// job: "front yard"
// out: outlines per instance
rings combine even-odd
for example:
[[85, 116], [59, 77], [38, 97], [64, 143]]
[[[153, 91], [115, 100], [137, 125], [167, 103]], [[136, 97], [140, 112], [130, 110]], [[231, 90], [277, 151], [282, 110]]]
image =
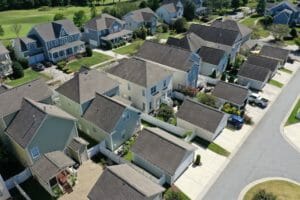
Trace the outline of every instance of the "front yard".
[[49, 80], [52, 78], [48, 76], [38, 72], [32, 70], [32, 69], [29, 68], [24, 70], [24, 76], [22, 78], [16, 79], [7, 79], [4, 83], [10, 86], [15, 87], [26, 83], [34, 80], [39, 78], [43, 78], [47, 80]]
[[144, 40], [136, 40], [131, 43], [127, 45], [113, 50], [113, 52], [118, 53], [116, 54], [128, 55], [132, 55], [136, 53], [139, 49], [140, 47], [144, 42]]
[[83, 66], [91, 67], [91, 66], [99, 64], [108, 60], [112, 59], [112, 57], [97, 52], [93, 52], [93, 55], [90, 57], [85, 57], [71, 61], [67, 64], [66, 69], [67, 69], [71, 72], [78, 72], [82, 65]]

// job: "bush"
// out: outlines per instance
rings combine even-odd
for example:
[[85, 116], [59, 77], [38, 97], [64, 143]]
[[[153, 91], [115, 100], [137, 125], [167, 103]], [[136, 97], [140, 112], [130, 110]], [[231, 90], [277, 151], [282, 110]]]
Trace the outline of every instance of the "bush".
[[269, 16], [265, 16], [262, 20], [262, 23], [266, 26], [268, 26], [272, 24], [273, 22], [273, 17], [268, 15]]
[[57, 69], [62, 70], [64, 70], [65, 66], [66, 68], [67, 62], [65, 61], [61, 61], [57, 63]]
[[226, 81], [227, 77], [226, 73], [223, 73], [221, 77], [222, 82], [223, 81]]
[[182, 87], [182, 88], [178, 90], [178, 91], [182, 93], [186, 96], [195, 97], [198, 92], [199, 91], [195, 88], [191, 87]]
[[222, 108], [222, 111], [229, 114], [239, 115], [240, 117], [241, 113], [240, 110], [236, 107], [231, 105], [230, 103], [225, 103]]
[[170, 188], [165, 192], [164, 197], [164, 199], [167, 200], [190, 200], [184, 193], [180, 191], [176, 191], [171, 188]]
[[111, 50], [113, 47], [113, 45], [111, 41], [108, 41], [106, 44], [106, 48], [107, 50]]
[[165, 104], [161, 104], [159, 109], [158, 112], [157, 116], [161, 118], [166, 122], [168, 122], [170, 118], [173, 118], [174, 116], [174, 112], [173, 108]]
[[293, 38], [297, 38], [298, 36], [297, 30], [294, 28], [292, 28], [290, 32], [290, 34]]
[[194, 164], [199, 166], [201, 163], [201, 155], [198, 154], [196, 157], [196, 159], [194, 163]]
[[179, 18], [181, 19], [177, 19], [174, 24], [173, 26], [177, 33], [181, 33], [186, 31], [187, 29], [187, 22], [185, 18]]
[[252, 118], [246, 114], [244, 116], [244, 120], [245, 124], [249, 125], [253, 125], [254, 123], [252, 120]]
[[197, 96], [198, 101], [203, 104], [213, 107], [216, 107], [216, 98], [214, 96], [200, 92], [199, 92]]
[[259, 190], [255, 195], [253, 198], [253, 200], [276, 200], [277, 198], [276, 196], [271, 193], [268, 193], [264, 190]]
[[58, 13], [54, 15], [53, 20], [54, 21], [66, 19], [67, 18], [63, 15], [65, 14], [59, 13]]
[[86, 56], [88, 57], [92, 57], [93, 56], [93, 52], [91, 48], [90, 47], [86, 47]]
[[23, 69], [27, 69], [29, 66], [28, 60], [26, 59], [20, 58], [22, 59], [18, 59], [18, 61], [21, 65], [23, 68]]
[[216, 70], [214, 70], [210, 76], [211, 78], [215, 79], [216, 77]]
[[234, 76], [230, 76], [228, 81], [231, 83], [234, 83], [235, 79], [235, 77]]
[[13, 75], [12, 73], [13, 78], [18, 79], [18, 78], [22, 78], [24, 75], [24, 73], [22, 65], [18, 62], [14, 62], [12, 67], [13, 71]]
[[147, 6], [147, 2], [146, 1], [142, 1], [139, 6], [139, 8], [146, 8]]
[[145, 27], [141, 27], [140, 29], [136, 31], [136, 36], [144, 40], [146, 39], [147, 35], [147, 29]]
[[165, 33], [169, 31], [169, 26], [166, 24], [162, 24], [162, 32]]

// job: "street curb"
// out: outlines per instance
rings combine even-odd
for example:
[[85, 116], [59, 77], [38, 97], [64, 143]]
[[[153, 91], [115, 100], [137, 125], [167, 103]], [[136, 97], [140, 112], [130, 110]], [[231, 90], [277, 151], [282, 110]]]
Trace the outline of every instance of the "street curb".
[[300, 183], [293, 180], [287, 178], [277, 177], [267, 177], [269, 178], [264, 178], [254, 181], [250, 183], [245, 187], [243, 189], [239, 195], [238, 200], [243, 200], [244, 197], [247, 192], [253, 187], [261, 183], [274, 180], [283, 181], [285, 181], [293, 183], [300, 186]]

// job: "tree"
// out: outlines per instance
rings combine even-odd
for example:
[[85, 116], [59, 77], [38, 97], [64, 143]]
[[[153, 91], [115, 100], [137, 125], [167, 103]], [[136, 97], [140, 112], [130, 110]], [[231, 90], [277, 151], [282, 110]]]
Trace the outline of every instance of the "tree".
[[264, 15], [266, 7], [266, 0], [259, 0], [256, 8], [256, 12], [260, 15], [262, 15], [260, 16]]
[[227, 77], [226, 73], [224, 72], [221, 77], [222, 82], [223, 81], [226, 81]]
[[62, 20], [67, 18], [63, 15], [65, 14], [59, 13], [55, 14], [55, 16], [53, 17], [53, 21]]
[[90, 15], [91, 19], [92, 19], [97, 16], [97, 9], [95, 5], [96, 4], [92, 4], [90, 10]]
[[276, 196], [271, 193], [268, 193], [264, 190], [260, 190], [254, 195], [253, 200], [276, 200], [277, 198]]
[[228, 80], [228, 82], [233, 83], [234, 83], [235, 79], [235, 77], [234, 76], [230, 76]]
[[139, 8], [146, 8], [147, 6], [147, 2], [146, 1], [142, 1], [139, 6]]
[[294, 28], [292, 28], [290, 32], [290, 34], [293, 38], [297, 38], [298, 37], [298, 33], [296, 29]]
[[11, 27], [11, 31], [15, 33], [17, 37], [18, 39], [19, 37], [19, 35], [22, 28], [22, 25], [18, 24], [13, 24]]
[[286, 37], [289, 33], [289, 27], [287, 25], [279, 24], [274, 24], [270, 26], [270, 30], [272, 35], [274, 36], [275, 40], [282, 40], [285, 35]]
[[187, 28], [187, 22], [185, 18], [179, 18], [181, 19], [177, 19], [174, 24], [173, 26], [177, 33], [181, 33], [186, 31], [187, 30], [186, 26]]
[[20, 78], [24, 76], [24, 73], [23, 68], [19, 62], [14, 62], [12, 67], [13, 71], [13, 72], [12, 76], [16, 79]]
[[214, 96], [207, 94], [203, 93], [199, 92], [201, 93], [198, 93], [197, 98], [200, 103], [213, 107], [216, 107], [216, 98]]
[[241, 115], [241, 113], [239, 109], [237, 107], [233, 106], [229, 103], [225, 103], [222, 108], [222, 111], [229, 114], [240, 115]]
[[165, 104], [161, 104], [159, 109], [158, 112], [157, 116], [161, 118], [166, 122], [169, 121], [170, 118], [174, 117], [174, 112], [173, 108]]
[[248, 0], [242, 0], [242, 5], [245, 6], [248, 4]]
[[86, 53], [87, 57], [92, 57], [93, 56], [93, 52], [91, 48], [90, 47], [86, 47]]
[[164, 199], [167, 200], [189, 200], [189, 199], [185, 194], [180, 191], [175, 191], [171, 189], [173, 188], [171, 188], [167, 190], [164, 195]]
[[200, 165], [201, 163], [201, 155], [197, 154], [196, 159], [194, 163], [196, 165]]
[[235, 12], [240, 6], [240, 0], [232, 0], [231, 2], [231, 6], [234, 10]]
[[76, 26], [81, 27], [82, 27], [83, 23], [85, 22], [86, 18], [85, 12], [82, 10], [75, 12], [73, 17], [73, 21]]
[[159, 8], [159, 0], [148, 0], [147, 2], [148, 8], [149, 6], [152, 10], [156, 11], [155, 10]]
[[1, 24], [0, 27], [0, 36], [3, 36], [4, 34], [5, 33], [3, 28]]
[[189, 21], [194, 19], [196, 15], [195, 13], [196, 9], [196, 7], [193, 1], [189, 0], [188, 0], [185, 2], [184, 9], [184, 16], [188, 21], [189, 19]]

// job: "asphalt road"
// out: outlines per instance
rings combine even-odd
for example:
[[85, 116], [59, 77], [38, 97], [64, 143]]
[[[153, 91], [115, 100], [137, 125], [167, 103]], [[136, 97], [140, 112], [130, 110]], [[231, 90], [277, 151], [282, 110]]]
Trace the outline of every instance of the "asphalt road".
[[284, 119], [300, 92], [300, 69], [294, 76], [271, 107], [230, 162], [216, 181], [206, 194], [203, 199], [208, 200], [237, 200], [240, 193], [245, 186], [254, 181], [262, 178], [273, 177], [282, 177], [291, 179], [300, 182], [300, 153], [293, 148], [282, 136], [280, 130], [280, 125]]

